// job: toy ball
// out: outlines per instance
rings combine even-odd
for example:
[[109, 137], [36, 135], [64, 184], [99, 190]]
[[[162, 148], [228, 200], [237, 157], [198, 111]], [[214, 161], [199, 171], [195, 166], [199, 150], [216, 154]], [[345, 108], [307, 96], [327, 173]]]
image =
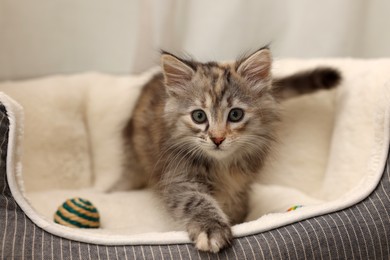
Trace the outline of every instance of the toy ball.
[[100, 218], [99, 213], [95, 206], [89, 201], [81, 198], [73, 198], [65, 201], [57, 210], [54, 215], [54, 222], [65, 226], [77, 228], [100, 228]]
[[304, 206], [300, 205], [295, 205], [293, 206], [286, 211], [288, 212], [293, 211], [298, 209]]

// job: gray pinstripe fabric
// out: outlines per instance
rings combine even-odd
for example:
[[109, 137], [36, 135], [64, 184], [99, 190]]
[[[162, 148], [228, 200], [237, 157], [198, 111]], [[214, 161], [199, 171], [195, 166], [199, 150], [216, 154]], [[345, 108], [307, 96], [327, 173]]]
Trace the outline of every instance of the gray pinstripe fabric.
[[232, 247], [225, 250], [216, 255], [199, 252], [190, 244], [180, 245], [100, 246], [72, 241], [54, 236], [35, 226], [25, 215], [15, 202], [8, 187], [5, 175], [6, 167], [6, 156], [8, 137], [8, 121], [4, 107], [0, 106], [0, 253], [1, 259], [102, 259], [236, 259], [390, 259], [390, 159], [388, 158], [387, 165], [380, 183], [374, 192], [363, 201], [345, 210], [313, 218], [263, 233], [235, 239]]

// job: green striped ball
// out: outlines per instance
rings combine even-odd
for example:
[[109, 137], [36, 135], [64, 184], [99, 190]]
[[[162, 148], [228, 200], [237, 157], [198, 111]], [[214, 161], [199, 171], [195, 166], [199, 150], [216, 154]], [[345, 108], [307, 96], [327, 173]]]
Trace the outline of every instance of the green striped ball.
[[100, 218], [99, 213], [95, 206], [89, 201], [78, 197], [66, 200], [57, 210], [54, 215], [54, 222], [65, 226], [77, 228], [100, 228]]

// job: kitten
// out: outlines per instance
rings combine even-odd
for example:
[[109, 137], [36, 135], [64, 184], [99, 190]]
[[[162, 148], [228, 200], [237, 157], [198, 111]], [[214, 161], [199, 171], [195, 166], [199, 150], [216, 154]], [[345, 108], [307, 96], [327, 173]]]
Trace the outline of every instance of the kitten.
[[190, 238], [199, 250], [215, 252], [230, 244], [232, 237], [230, 225], [242, 222], [246, 216], [248, 208], [248, 191], [259, 172], [276, 139], [274, 135], [276, 124], [279, 120], [279, 100], [325, 88], [330, 88], [338, 84], [340, 77], [338, 72], [330, 68], [325, 68], [299, 73], [280, 79], [273, 79], [271, 75], [271, 54], [269, 49], [263, 48], [247, 57], [231, 63], [199, 62], [181, 59], [164, 51], [161, 57], [162, 73], [155, 76], [145, 85], [134, 111], [133, 116], [124, 131], [128, 162], [126, 170], [137, 167], [138, 181], [139, 185], [148, 183], [153, 186], [173, 218], [184, 223]]

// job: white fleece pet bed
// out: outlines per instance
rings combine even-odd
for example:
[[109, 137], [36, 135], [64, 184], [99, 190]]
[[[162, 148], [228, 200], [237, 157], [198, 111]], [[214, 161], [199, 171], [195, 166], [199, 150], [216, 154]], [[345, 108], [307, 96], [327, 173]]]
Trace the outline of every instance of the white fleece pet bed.
[[[69, 76], [53, 76], [35, 80], [0, 83], [1, 101], [11, 109], [10, 118], [14, 121], [17, 138], [10, 149], [9, 163], [17, 167], [7, 171], [8, 180], [13, 196], [23, 210], [35, 224], [53, 234], [78, 241], [103, 244], [184, 243], [189, 241], [184, 229], [171, 221], [150, 190], [129, 191], [121, 172], [122, 152], [121, 131], [129, 117], [142, 86], [158, 68], [139, 76], [116, 76], [94, 73]], [[247, 222], [233, 227], [234, 236], [242, 236], [268, 230], [311, 217], [343, 209], [360, 201], [373, 191], [382, 175], [387, 156], [389, 137], [389, 96], [390, 60], [377, 60], [329, 59], [325, 60], [281, 60], [274, 63], [274, 75], [283, 75], [319, 65], [327, 65], [337, 68], [342, 72], [343, 80], [339, 88], [296, 98], [283, 103], [283, 122], [279, 132], [281, 142], [277, 145], [275, 154], [268, 161], [253, 189]], [[95, 204], [101, 215], [101, 228], [96, 230], [73, 229], [54, 224], [53, 216], [58, 206], [71, 197], [86, 198]], [[300, 210], [285, 212], [293, 205], [304, 205]], [[8, 96], [21, 105], [14, 103]], [[22, 158], [19, 151], [22, 146]]]

